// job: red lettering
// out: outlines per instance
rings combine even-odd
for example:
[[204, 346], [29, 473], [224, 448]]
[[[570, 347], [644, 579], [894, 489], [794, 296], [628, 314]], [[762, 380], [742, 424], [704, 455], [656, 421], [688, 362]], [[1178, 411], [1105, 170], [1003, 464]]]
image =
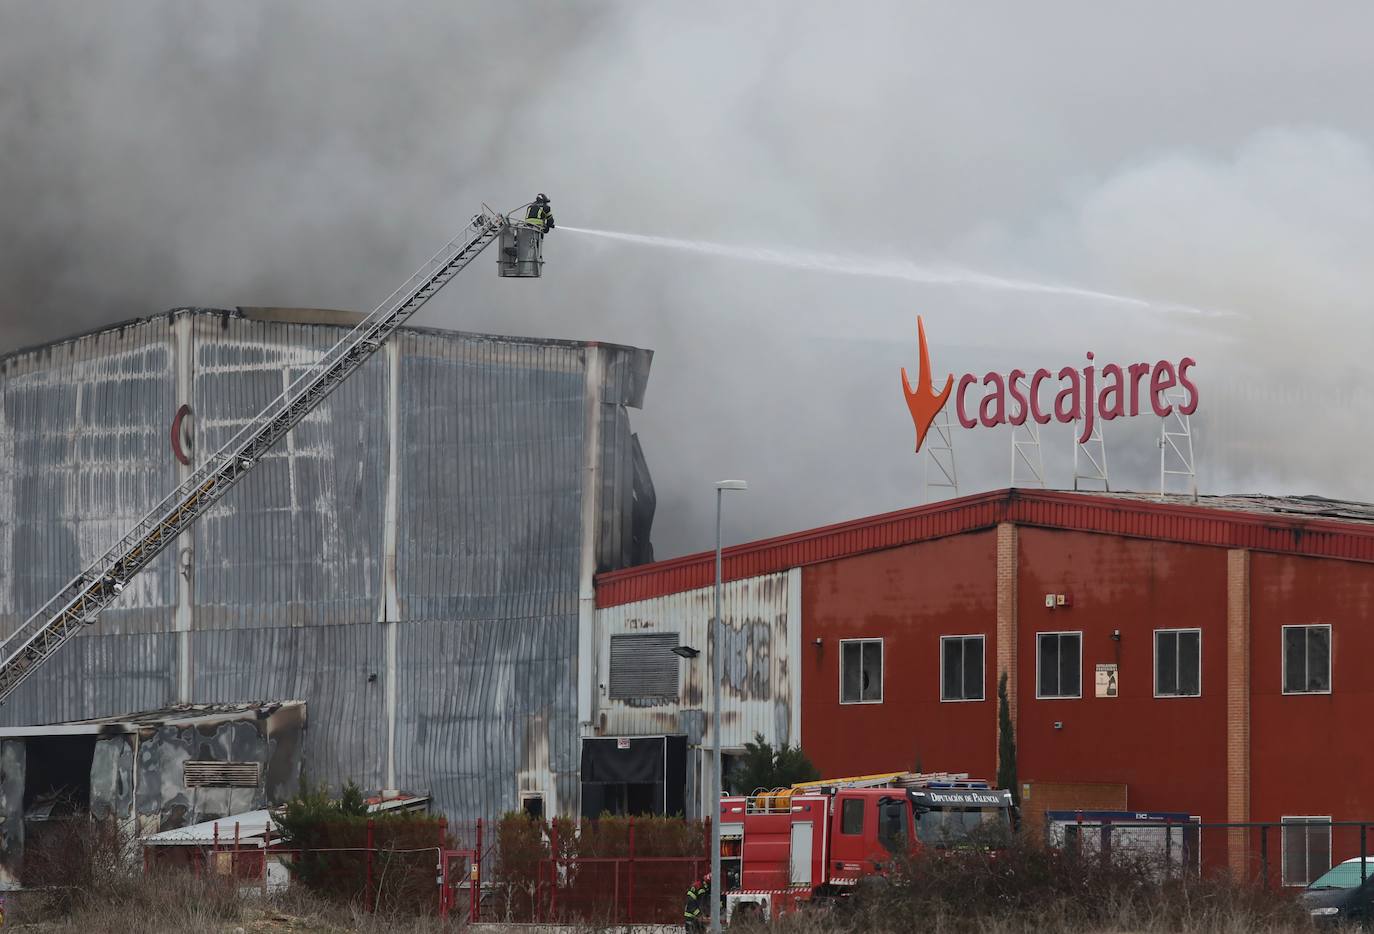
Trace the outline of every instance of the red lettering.
[[1049, 370], [1041, 368], [1036, 370], [1032, 377], [1029, 392], [1029, 404], [1033, 419], [1039, 424], [1048, 424], [1051, 420], [1051, 416], [1041, 411], [1039, 406], [1040, 392], [1040, 385], [1043, 380], [1051, 378], [1052, 374]]
[[[1084, 386], [1081, 409], [1083, 424], [1083, 428], [1079, 440], [1079, 444], [1086, 443], [1091, 436], [1094, 425], [1096, 405], [1096, 399], [1094, 391], [1094, 367], [1090, 365], [1084, 368]], [[1094, 355], [1091, 351], [1086, 354], [1087, 361], [1093, 361]]]
[[[1103, 367], [1101, 375], [1106, 383], [1101, 389], [1098, 401], [1099, 413], [1102, 420], [1109, 421], [1119, 417], [1123, 417], [1125, 413], [1124, 405], [1123, 372], [1120, 366], [1115, 364], [1109, 364]], [[1114, 396], [1115, 400], [1110, 406], [1107, 400], [1109, 396]]]
[[1131, 364], [1128, 369], [1130, 380], [1130, 390], [1129, 415], [1133, 417], [1139, 415], [1139, 392], [1141, 381], [1152, 371], [1149, 364]]
[[[995, 372], [990, 372], [985, 375], [982, 385], [992, 387], [993, 391], [985, 395], [980, 405], [980, 421], [986, 427], [993, 427], [1005, 421], [1005, 386], [1002, 376]], [[989, 402], [994, 403], [992, 414], [989, 411]]]
[[1189, 357], [1185, 357], [1179, 363], [1177, 372], [1179, 383], [1188, 395], [1186, 401], [1178, 407], [1178, 412], [1185, 416], [1190, 416], [1196, 411], [1198, 403], [1198, 392], [1196, 386], [1189, 378], [1187, 374], [1188, 369], [1196, 365], [1196, 361]]
[[977, 378], [971, 374], [965, 374], [959, 379], [956, 395], [956, 410], [957, 418], [961, 426], [967, 429], [975, 428], [978, 423], [966, 414], [965, 404], [965, 393], [968, 386], [977, 382]]
[[1025, 424], [1028, 410], [1026, 398], [1017, 383], [1026, 376], [1025, 372], [1019, 369], [1013, 369], [1009, 375], [1007, 386], [1013, 406], [1007, 420], [1011, 425], [1018, 426]]
[[[1062, 423], [1069, 423], [1077, 420], [1080, 402], [1080, 373], [1072, 367], [1064, 367], [1059, 371], [1058, 378], [1061, 382], [1068, 377], [1069, 385], [1059, 391], [1054, 402], [1054, 409], [1057, 419]], [[1064, 402], [1070, 402], [1070, 407], [1066, 410]]]
[[1155, 365], [1150, 382], [1152, 408], [1155, 414], [1160, 417], [1167, 417], [1171, 412], [1173, 407], [1165, 401], [1164, 394], [1176, 384], [1175, 371], [1173, 365], [1167, 361], [1161, 361]]

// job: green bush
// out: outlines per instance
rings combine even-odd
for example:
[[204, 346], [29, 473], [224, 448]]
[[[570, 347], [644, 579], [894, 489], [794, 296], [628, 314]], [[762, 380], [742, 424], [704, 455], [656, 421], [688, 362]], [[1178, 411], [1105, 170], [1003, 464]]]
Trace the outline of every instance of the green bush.
[[736, 794], [750, 794], [759, 789], [771, 789], [790, 786], [799, 783], [819, 780], [822, 776], [799, 747], [793, 747], [785, 742], [775, 750], [760, 734], [756, 734], [754, 741], [745, 743], [745, 753], [726, 777], [725, 784], [730, 792]]
[[277, 822], [285, 845], [301, 852], [288, 864], [294, 880], [316, 895], [360, 905], [368, 899], [368, 826], [372, 824], [371, 901], [376, 911], [430, 911], [438, 904], [434, 869], [439, 846], [453, 847], [452, 839], [440, 840], [441, 818], [416, 812], [368, 813], [361, 791], [350, 781], [335, 799], [326, 787], [303, 784], [301, 792], [287, 804]]

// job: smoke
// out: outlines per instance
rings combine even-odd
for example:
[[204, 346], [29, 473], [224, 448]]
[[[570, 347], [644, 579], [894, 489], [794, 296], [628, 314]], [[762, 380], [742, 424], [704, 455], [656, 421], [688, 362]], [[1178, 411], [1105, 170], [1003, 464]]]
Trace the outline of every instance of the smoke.
[[[711, 545], [711, 482], [746, 476], [751, 492], [731, 501], [726, 536], [735, 541], [919, 503], [922, 476], [897, 371], [915, 365], [915, 314], [924, 315], [934, 367], [956, 373], [1103, 362], [1195, 357], [1202, 401], [1195, 423], [1203, 490], [1307, 491], [1369, 499], [1363, 377], [1374, 269], [1374, 116], [1365, 91], [1374, 81], [1366, 46], [1374, 9], [1356, 2], [1325, 18], [1273, 2], [1233, 10], [1166, 3], [1137, 18], [1103, 6], [780, 3], [456, 5], [434, 0], [406, 4], [149, 1], [7, 5], [0, 16], [1, 345], [6, 349], [178, 305], [289, 305], [371, 308], [485, 202], [505, 208], [547, 190], [560, 225], [753, 248], [813, 260], [810, 268], [554, 231], [542, 281], [499, 280], [476, 267], [433, 300], [418, 324], [638, 344], [658, 351], [645, 410], [634, 415], [660, 495], [655, 545], [666, 556]], [[1107, 425], [1113, 486], [1149, 489], [1159, 481], [1155, 420]], [[1011, 439], [1001, 430], [955, 431], [961, 493], [1006, 485]], [[1071, 472], [1068, 428], [1043, 440], [1051, 484], [1066, 486]], [[987, 288], [988, 280], [1069, 288], [1079, 294]]]

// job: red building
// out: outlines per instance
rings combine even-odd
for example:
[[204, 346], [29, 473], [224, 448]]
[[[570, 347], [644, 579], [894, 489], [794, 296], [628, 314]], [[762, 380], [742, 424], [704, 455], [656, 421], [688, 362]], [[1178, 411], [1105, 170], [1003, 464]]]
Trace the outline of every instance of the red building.
[[[824, 775], [840, 775], [914, 768], [996, 775], [999, 677], [1006, 674], [1022, 787], [1058, 789], [1056, 805], [1098, 806], [1061, 799], [1074, 784], [1118, 786], [1132, 810], [1185, 812], [1212, 823], [1318, 818], [1318, 823], [1269, 844], [1287, 882], [1300, 882], [1358, 844], [1319, 822], [1374, 819], [1374, 747], [1362, 729], [1374, 698], [1374, 508], [1312, 498], [1204, 497], [1200, 503], [1135, 495], [1003, 490], [733, 547], [724, 554], [724, 578], [735, 582], [787, 572], [800, 575], [799, 593], [784, 613], [801, 631], [789, 640], [788, 677], [799, 679], [800, 743]], [[612, 607], [707, 587], [713, 579], [712, 555], [701, 554], [603, 575], [598, 581], [598, 607]], [[1247, 859], [1240, 837], [1213, 847], [1208, 859]]]

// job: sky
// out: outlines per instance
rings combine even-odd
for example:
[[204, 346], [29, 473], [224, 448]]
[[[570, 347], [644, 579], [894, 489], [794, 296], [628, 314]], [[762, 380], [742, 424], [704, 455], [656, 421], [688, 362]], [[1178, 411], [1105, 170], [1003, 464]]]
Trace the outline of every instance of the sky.
[[[1365, 2], [1106, 4], [505, 2], [499, 4], [298, 2], [0, 0], [0, 351], [176, 306], [296, 305], [370, 310], [485, 203], [507, 208], [547, 191], [559, 225], [745, 248], [685, 250], [558, 230], [548, 239], [544, 279], [518, 282], [469, 272], [435, 298], [414, 323], [478, 331], [635, 344], [656, 352], [644, 410], [632, 413], [658, 490], [655, 548], [662, 558], [713, 545], [713, 481], [745, 477], [751, 491], [731, 498], [725, 540], [740, 541], [918, 504], [950, 493], [926, 488], [898, 372], [916, 367], [915, 316], [924, 318], [936, 374], [1043, 367], [1195, 357], [1200, 403], [1193, 421], [1201, 492], [1309, 493], [1374, 501], [1368, 469], [1374, 400], [1363, 381], [1374, 312], [1374, 56], [1374, 7]], [[1157, 489], [1160, 421], [1144, 416], [1105, 427], [1112, 488]], [[954, 431], [960, 494], [1008, 485], [1012, 439], [1007, 427]], [[1050, 486], [1072, 486], [1072, 438], [1068, 426], [1049, 425], [1040, 444]], [[998, 278], [1126, 296], [1132, 300], [988, 287]], [[777, 256], [827, 258], [820, 269], [757, 259]]]

